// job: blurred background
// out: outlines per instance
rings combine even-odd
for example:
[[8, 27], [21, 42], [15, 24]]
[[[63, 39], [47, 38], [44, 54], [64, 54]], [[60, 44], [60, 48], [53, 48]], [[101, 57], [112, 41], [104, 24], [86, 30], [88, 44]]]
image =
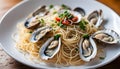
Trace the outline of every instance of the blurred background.
[[120, 15], [120, 0], [96, 0], [110, 7], [111, 8]]
[[[20, 63], [16, 61], [12, 58], [10, 57], [0, 48], [0, 69], [34, 69], [32, 68], [31, 68]], [[2, 16], [12, 7], [16, 4], [20, 2], [21, 1], [23, 0], [0, 0], [0, 20]], [[120, 0], [96, 0], [106, 5], [112, 9], [119, 15], [120, 15]], [[110, 63], [102, 67], [98, 68], [99, 69], [118, 69], [120, 66], [120, 57], [117, 58], [117, 59]]]

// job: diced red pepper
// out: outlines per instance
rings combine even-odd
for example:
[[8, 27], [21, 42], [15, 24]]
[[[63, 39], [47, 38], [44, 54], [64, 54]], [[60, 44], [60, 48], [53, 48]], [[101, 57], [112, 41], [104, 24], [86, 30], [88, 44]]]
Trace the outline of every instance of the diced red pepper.
[[70, 23], [68, 20], [64, 20], [63, 19], [62, 24], [67, 25], [71, 24]]
[[78, 17], [73, 17], [72, 20], [74, 22], [76, 22], [78, 19]]
[[57, 20], [55, 21], [59, 21], [62, 20], [58, 17], [54, 18]]

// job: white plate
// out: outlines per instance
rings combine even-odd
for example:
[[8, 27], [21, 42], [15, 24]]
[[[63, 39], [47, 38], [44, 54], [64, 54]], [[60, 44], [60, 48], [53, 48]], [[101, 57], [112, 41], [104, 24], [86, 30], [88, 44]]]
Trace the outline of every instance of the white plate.
[[[15, 44], [12, 39], [11, 36], [11, 35], [16, 29], [16, 24], [21, 21], [25, 20], [26, 17], [34, 10], [41, 5], [51, 5], [49, 4], [58, 5], [65, 4], [73, 8], [78, 6], [84, 8], [86, 12], [86, 13], [90, 12], [94, 10], [97, 10], [102, 9], [104, 14], [104, 18], [107, 20], [105, 26], [106, 28], [115, 30], [118, 34], [120, 34], [120, 30], [119, 32], [120, 26], [120, 19], [118, 15], [113, 11], [109, 8], [102, 4], [96, 1], [86, 0], [88, 1], [84, 0], [25, 0], [27, 1], [23, 1], [7, 12], [1, 20], [0, 29], [0, 41], [2, 45], [2, 48], [11, 56], [15, 59], [24, 64], [28, 65], [32, 67], [39, 68], [52, 68], [54, 67], [50, 67], [44, 64], [36, 64], [32, 62], [31, 62], [24, 57], [23, 54], [22, 54], [15, 49]], [[118, 57], [120, 53], [120, 45], [116, 45], [112, 46], [108, 46], [105, 48], [106, 54], [106, 58], [101, 62], [94, 61], [89, 63], [85, 65], [80, 66], [76, 66], [64, 67], [65, 68], [69, 68], [73, 69], [73, 68], [77, 69], [78, 67], [78, 69], [89, 68], [94, 68], [102, 66], [112, 61]]]

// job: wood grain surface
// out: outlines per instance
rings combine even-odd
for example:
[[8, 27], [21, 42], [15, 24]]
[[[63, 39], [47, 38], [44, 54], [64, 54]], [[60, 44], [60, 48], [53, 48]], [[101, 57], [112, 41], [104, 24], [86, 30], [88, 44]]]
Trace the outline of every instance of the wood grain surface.
[[[29, 67], [18, 62], [9, 56], [0, 48], [0, 69], [32, 69], [34, 68]], [[0, 0], [0, 18], [3, 16], [5, 12], [6, 12], [12, 7], [16, 4], [20, 2], [22, 0]], [[111, 8], [120, 15], [120, 0], [97, 0], [100, 2], [110, 7]], [[110, 63], [102, 67], [98, 68], [99, 69], [118, 69], [120, 66], [120, 57], [117, 58], [117, 59]]]

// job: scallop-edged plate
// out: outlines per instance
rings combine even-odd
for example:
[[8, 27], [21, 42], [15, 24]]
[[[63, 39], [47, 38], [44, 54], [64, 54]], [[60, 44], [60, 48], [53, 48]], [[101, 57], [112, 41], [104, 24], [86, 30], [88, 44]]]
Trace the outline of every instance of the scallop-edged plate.
[[[40, 6], [45, 5], [49, 6], [49, 5], [53, 4], [54, 5], [59, 5], [64, 4], [70, 6], [72, 8], [79, 7], [83, 8], [86, 12], [87, 14], [92, 11], [102, 9], [103, 11], [103, 13], [105, 21], [104, 27], [108, 29], [111, 29], [115, 31], [120, 35], [120, 17], [112, 10], [106, 6], [96, 1], [92, 0], [24, 0], [18, 4], [8, 11], [3, 17], [0, 22], [0, 42], [1, 46], [4, 50], [6, 52], [12, 57], [18, 61], [26, 65], [36, 68], [46, 68], [53, 69], [57, 67], [52, 67], [47, 65], [44, 63], [40, 63], [40, 64], [32, 62], [32, 61], [26, 59], [25, 56], [16, 49], [14, 41], [12, 39], [11, 35], [12, 35], [14, 31], [15, 33], [17, 23], [18, 23], [25, 20], [26, 17], [37, 8]], [[120, 44], [115, 44], [117, 45], [110, 45], [103, 47], [105, 52], [105, 59], [101, 61], [93, 60], [83, 65], [77, 66], [60, 67], [61, 69], [65, 68], [65, 69], [69, 68], [70, 69], [79, 69], [92, 68], [96, 68], [104, 65], [109, 63], [115, 59], [120, 55]]]

